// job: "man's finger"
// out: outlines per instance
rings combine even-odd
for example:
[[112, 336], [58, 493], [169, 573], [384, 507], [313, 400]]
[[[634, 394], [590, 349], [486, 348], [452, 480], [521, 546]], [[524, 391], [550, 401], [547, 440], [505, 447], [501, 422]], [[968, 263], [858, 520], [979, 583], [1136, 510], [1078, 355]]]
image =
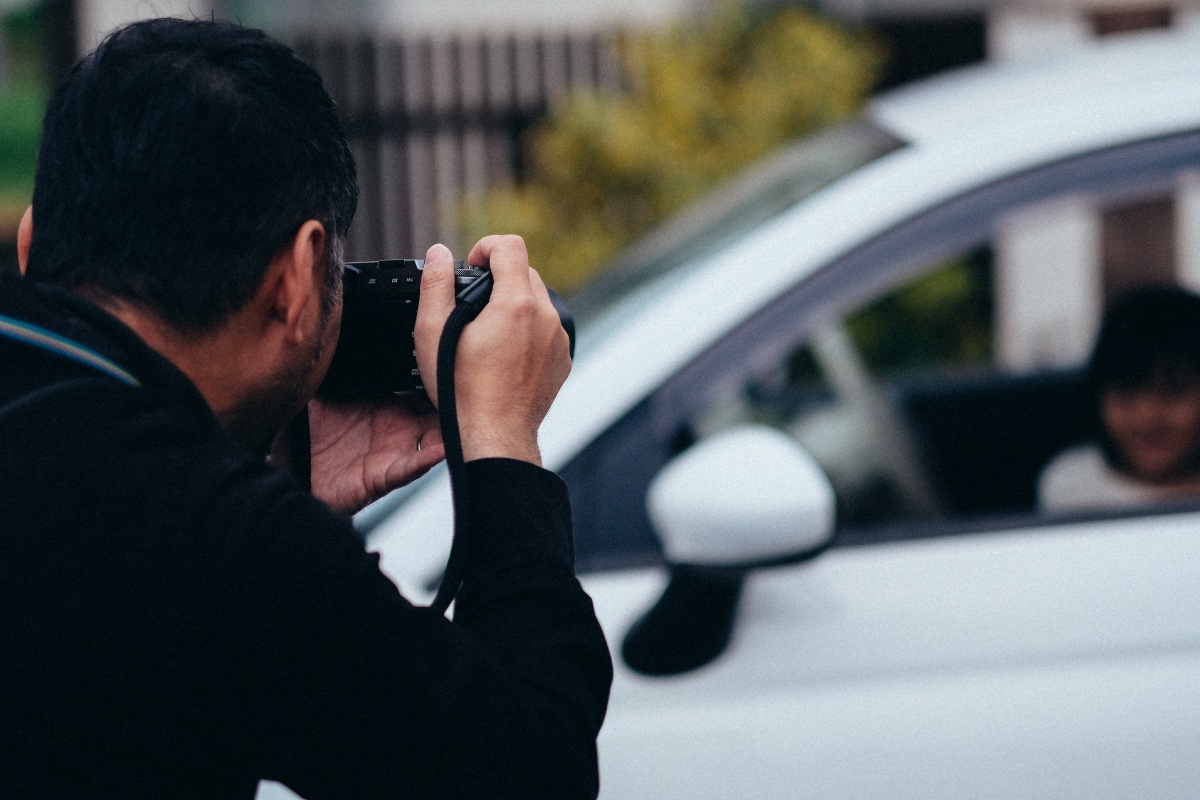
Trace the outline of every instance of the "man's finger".
[[435, 416], [433, 426], [424, 432], [419, 441], [421, 451], [429, 450], [435, 453], [437, 459], [444, 457], [443, 442], [440, 427]]
[[539, 273], [534, 268], [529, 267], [528, 271], [532, 290], [539, 299], [543, 299], [553, 305], [552, 301], [550, 300], [548, 288], [546, 286]]
[[418, 307], [418, 326], [423, 315], [429, 319], [437, 321], [438, 332], [454, 306], [455, 285], [453, 257], [449, 249], [441, 244], [434, 244], [427, 252], [422, 277], [420, 299]]
[[528, 270], [528, 254], [524, 240], [518, 235], [491, 235], [480, 240], [472, 250], [468, 258], [468, 264], [489, 267], [492, 273], [495, 286], [493, 294], [524, 294], [530, 290]]
[[453, 257], [449, 249], [441, 244], [434, 244], [427, 252], [422, 277], [420, 299], [414, 332], [415, 346], [422, 382], [431, 401], [436, 405], [436, 368], [437, 348], [443, 327], [455, 303], [455, 285]]

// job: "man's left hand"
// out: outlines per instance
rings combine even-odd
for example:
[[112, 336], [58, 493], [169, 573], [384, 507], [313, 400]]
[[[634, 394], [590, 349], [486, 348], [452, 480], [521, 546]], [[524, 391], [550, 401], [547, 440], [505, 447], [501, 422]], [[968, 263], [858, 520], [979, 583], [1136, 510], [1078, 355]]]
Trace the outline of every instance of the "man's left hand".
[[424, 474], [445, 457], [437, 413], [424, 398], [397, 398], [393, 400], [365, 403], [339, 403], [318, 399], [311, 400], [308, 407], [310, 434], [311, 488], [312, 494], [337, 511], [351, 515], [391, 491], [407, 484]]

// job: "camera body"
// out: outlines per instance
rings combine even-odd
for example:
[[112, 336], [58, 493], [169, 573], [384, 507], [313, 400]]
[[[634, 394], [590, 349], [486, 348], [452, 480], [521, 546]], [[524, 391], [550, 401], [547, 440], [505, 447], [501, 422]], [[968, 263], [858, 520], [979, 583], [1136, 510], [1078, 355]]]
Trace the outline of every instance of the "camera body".
[[[320, 397], [337, 400], [354, 400], [404, 392], [423, 392], [424, 388], [417, 365], [414, 334], [424, 259], [394, 259], [377, 261], [345, 263], [343, 275], [343, 309], [339, 340], [329, 370], [317, 393]], [[462, 298], [464, 292], [483, 281], [487, 268], [467, 266], [463, 260], [454, 261], [457, 295]], [[572, 354], [574, 347], [574, 328], [570, 313], [562, 299], [551, 291], [550, 296], [570, 337]], [[490, 293], [489, 279], [485, 288]]]
[[[317, 395], [332, 399], [352, 399], [401, 392], [416, 392], [424, 389], [417, 366], [414, 334], [424, 260], [415, 259], [395, 259], [378, 261], [345, 263], [343, 275], [343, 313], [338, 344], [332, 362]], [[456, 282], [460, 289], [482, 276], [487, 270], [466, 266], [464, 261], [455, 261]]]

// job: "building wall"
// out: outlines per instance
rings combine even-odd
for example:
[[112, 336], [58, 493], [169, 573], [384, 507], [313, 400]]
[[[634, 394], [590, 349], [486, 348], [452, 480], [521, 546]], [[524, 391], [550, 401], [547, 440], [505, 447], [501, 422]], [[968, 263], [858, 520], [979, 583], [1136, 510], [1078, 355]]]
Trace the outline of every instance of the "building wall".
[[76, 22], [76, 44], [78, 53], [82, 55], [92, 51], [107, 34], [124, 24], [139, 20], [165, 16], [187, 18], [208, 18], [213, 12], [212, 0], [79, 0], [76, 4], [75, 16]]
[[542, 30], [591, 30], [659, 24], [689, 12], [696, 4], [695, 0], [656, 0], [652, 3], [641, 0], [557, 0], [550, 2], [538, 0], [395, 0], [381, 5], [380, 23], [387, 29], [407, 34], [422, 35], [452, 31], [461, 33]]
[[658, 24], [686, 13], [698, 6], [702, 0], [559, 0], [549, 3], [538, 0], [338, 0], [334, 2], [327, 0], [213, 0], [220, 16], [241, 19], [244, 23], [282, 32], [319, 29], [333, 31], [369, 30], [386, 36], [429, 37], [517, 34], [540, 32], [591, 32]]
[[1190, 0], [1100, 0], [818, 0], [818, 5], [822, 10], [840, 17], [861, 19], [935, 17], [970, 13], [991, 12], [1002, 9], [1016, 10], [1030, 14], [1051, 15], [1065, 13], [1089, 13], [1099, 10], [1132, 10], [1197, 5]]

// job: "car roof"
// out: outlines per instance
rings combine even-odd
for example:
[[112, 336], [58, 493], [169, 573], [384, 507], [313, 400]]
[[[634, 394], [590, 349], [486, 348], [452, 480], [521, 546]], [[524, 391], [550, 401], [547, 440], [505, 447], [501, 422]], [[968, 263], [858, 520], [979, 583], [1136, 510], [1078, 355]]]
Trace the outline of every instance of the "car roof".
[[[869, 106], [868, 115], [878, 124], [911, 143], [918, 144], [1006, 125], [1044, 113], [1050, 123], [1055, 111], [1066, 106], [1079, 107], [1078, 97], [1091, 97], [1097, 115], [1086, 123], [1101, 129], [1112, 117], [1113, 102], [1127, 107], [1133, 115], [1141, 101], [1152, 102], [1155, 96], [1200, 79], [1200, 30], [1184, 29], [1177, 31], [1131, 34], [1085, 43], [1054, 53], [1006, 63], [989, 63], [963, 69], [904, 87], [876, 98]], [[1057, 135], [1049, 124], [1041, 129], [1046, 137]]]

